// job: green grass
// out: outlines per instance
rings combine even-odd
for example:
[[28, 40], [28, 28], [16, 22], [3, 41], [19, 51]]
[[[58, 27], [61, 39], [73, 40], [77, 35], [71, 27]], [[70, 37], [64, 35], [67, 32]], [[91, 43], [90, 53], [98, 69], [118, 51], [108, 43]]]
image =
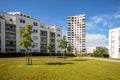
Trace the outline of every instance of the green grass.
[[41, 57], [34, 57], [33, 64], [34, 65], [26, 65], [25, 62], [24, 58], [0, 58], [0, 80], [120, 80], [120, 63], [113, 62], [101, 61], [97, 60], [81, 59], [83, 58], [78, 59], [68, 58], [64, 60], [59, 58]]

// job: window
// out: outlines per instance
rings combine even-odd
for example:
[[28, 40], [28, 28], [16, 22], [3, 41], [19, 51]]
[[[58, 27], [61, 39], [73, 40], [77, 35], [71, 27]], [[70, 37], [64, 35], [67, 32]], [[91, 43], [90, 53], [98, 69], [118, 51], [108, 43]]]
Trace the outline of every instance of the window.
[[12, 22], [13, 21], [11, 18], [8, 20]]
[[57, 34], [58, 37], [60, 37], [60, 34]]
[[119, 47], [119, 51], [120, 53], [120, 49]]
[[38, 26], [38, 23], [37, 22], [33, 22], [33, 26]]
[[20, 23], [25, 23], [25, 20], [24, 19], [20, 19]]
[[33, 28], [33, 33], [38, 33], [38, 30], [34, 29]]

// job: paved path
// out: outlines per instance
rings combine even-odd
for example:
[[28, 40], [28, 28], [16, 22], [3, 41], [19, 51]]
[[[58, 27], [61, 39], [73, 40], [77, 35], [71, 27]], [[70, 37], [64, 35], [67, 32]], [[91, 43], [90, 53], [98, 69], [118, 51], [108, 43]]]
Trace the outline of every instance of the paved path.
[[88, 57], [84, 57], [82, 58], [88, 59], [92, 59], [105, 61], [114, 62], [120, 62], [120, 60], [117, 60], [105, 58], [100, 58]]

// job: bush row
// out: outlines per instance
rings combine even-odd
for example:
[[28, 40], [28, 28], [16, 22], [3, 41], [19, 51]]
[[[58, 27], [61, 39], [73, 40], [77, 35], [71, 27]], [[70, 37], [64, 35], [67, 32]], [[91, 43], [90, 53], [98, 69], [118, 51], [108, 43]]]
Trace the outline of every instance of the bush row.
[[[25, 53], [17, 52], [1, 52], [0, 55], [0, 57], [24, 57], [25, 55]], [[31, 52], [32, 54], [32, 56], [50, 56], [50, 54], [53, 56], [61, 56], [63, 54], [57, 53], [49, 53], [35, 52]], [[75, 57], [75, 55], [71, 53], [66, 53], [65, 56], [71, 57]]]
[[107, 53], [101, 54], [97, 53], [93, 53], [92, 52], [91, 57], [98, 57], [109, 58], [109, 54]]

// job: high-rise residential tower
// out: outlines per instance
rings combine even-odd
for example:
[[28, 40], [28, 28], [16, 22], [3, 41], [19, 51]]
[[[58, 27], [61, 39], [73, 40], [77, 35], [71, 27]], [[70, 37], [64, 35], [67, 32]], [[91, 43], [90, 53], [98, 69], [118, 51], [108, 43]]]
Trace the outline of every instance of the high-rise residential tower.
[[68, 31], [68, 42], [71, 47], [72, 45], [72, 52], [78, 54], [87, 52], [86, 51], [86, 16], [87, 15], [83, 14], [82, 15], [70, 16], [67, 17]]
[[113, 28], [115, 29], [110, 29], [109, 32], [109, 53], [111, 58], [120, 58], [120, 28]]
[[61, 38], [62, 36], [62, 27], [57, 25], [51, 25], [44, 23], [43, 23], [40, 21], [36, 19], [32, 18], [31, 17], [30, 15], [20, 12], [10, 12], [8, 13], [0, 12], [0, 51], [3, 52], [9, 52], [14, 51], [18, 52], [22, 52], [26, 51], [19, 45], [19, 40], [20, 40], [22, 36], [21, 35], [17, 33], [20, 28], [23, 28], [24, 29], [26, 24], [31, 24], [33, 27], [33, 32], [31, 36], [34, 42], [35, 47], [30, 50], [33, 52], [47, 52], [48, 50], [46, 49], [47, 43], [48, 45], [51, 41], [54, 45], [54, 49], [51, 51], [58, 53], [56, 52], [60, 52], [61, 50], [58, 46]]

